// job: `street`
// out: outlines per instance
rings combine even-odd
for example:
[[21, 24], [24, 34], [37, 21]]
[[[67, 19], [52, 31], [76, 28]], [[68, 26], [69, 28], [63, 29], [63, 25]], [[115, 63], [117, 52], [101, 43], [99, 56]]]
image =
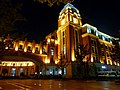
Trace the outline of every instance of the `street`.
[[38, 80], [30, 79], [22, 80], [16, 79], [14, 80], [0, 80], [0, 90], [120, 90], [120, 84], [117, 84], [113, 81], [95, 81], [93, 80], [89, 81], [73, 80], [56, 80], [58, 79], [54, 80]]

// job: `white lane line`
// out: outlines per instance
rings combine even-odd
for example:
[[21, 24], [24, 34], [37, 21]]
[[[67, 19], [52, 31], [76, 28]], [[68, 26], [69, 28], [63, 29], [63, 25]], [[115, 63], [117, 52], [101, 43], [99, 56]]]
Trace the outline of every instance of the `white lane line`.
[[29, 88], [33, 88], [33, 87], [26, 85], [18, 83], [14, 83], [14, 84], [23, 86]]
[[11, 83], [7, 82], [8, 84], [18, 87], [22, 89], [26, 89], [24, 87]]

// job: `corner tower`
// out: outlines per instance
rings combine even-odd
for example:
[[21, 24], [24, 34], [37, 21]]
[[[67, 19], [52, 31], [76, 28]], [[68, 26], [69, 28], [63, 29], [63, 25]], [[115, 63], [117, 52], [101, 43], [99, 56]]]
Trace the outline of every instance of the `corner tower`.
[[[61, 56], [62, 54], [62, 57], [65, 62], [67, 61], [69, 63], [70, 61], [74, 61], [76, 60], [75, 57], [75, 49], [76, 51], [78, 46], [81, 42], [81, 38], [80, 40], [81, 32], [80, 34], [81, 30], [80, 30], [82, 26], [81, 17], [78, 9], [73, 6], [73, 5], [69, 3], [67, 4], [66, 4], [59, 14], [58, 23], [57, 38], [58, 36], [58, 56]], [[72, 68], [68, 65], [69, 70], [68, 68], [67, 72], [68, 71], [69, 78], [70, 77], [72, 72], [71, 73], [72, 69], [71, 71]], [[67, 70], [67, 67], [66, 68]]]
[[82, 25], [81, 21], [81, 17], [78, 9], [73, 6], [73, 5], [69, 3], [67, 4], [66, 4], [59, 14], [58, 25], [58, 27], [60, 27], [67, 23], [68, 22], [70, 23], [68, 24], [81, 25]]

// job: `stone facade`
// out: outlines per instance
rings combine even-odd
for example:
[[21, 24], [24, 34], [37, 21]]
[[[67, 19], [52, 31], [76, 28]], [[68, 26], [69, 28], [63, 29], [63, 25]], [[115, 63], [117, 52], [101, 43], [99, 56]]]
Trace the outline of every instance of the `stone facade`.
[[[99, 63], [98, 68], [102, 68], [103, 65], [106, 65], [115, 66], [119, 68], [120, 64], [120, 60], [114, 60], [111, 56], [112, 53], [114, 53], [113, 50], [115, 46], [114, 42], [118, 39], [111, 36], [101, 32], [95, 27], [91, 25], [87, 24], [82, 25], [81, 14], [80, 16], [79, 10], [72, 5], [73, 4], [67, 3], [69, 4], [66, 4], [59, 14], [58, 23], [58, 30], [55, 31], [46, 36], [45, 40], [44, 40], [39, 43], [34, 42], [36, 41], [30, 42], [29, 43], [27, 39], [23, 41], [20, 40], [13, 42], [13, 47], [11, 48], [10, 49], [15, 50], [15, 52], [20, 52], [31, 53], [29, 57], [30, 60], [27, 60], [33, 62], [33, 65], [31, 66], [25, 65], [23, 68], [23, 72], [27, 75], [29, 75], [34, 73], [35, 75], [37, 69], [37, 73], [37, 74], [48, 75], [55, 75], [64, 74], [64, 76], [70, 78], [74, 76], [72, 75], [74, 71], [72, 69], [74, 64], [72, 63], [75, 62], [76, 62], [76, 52], [79, 51], [79, 53], [81, 52], [79, 46], [83, 46], [86, 51], [88, 51], [83, 60], [84, 62], [93, 63]], [[2, 61], [1, 70], [2, 73], [4, 67], [5, 67], [7, 68], [9, 73], [6, 74], [11, 75], [10, 73], [12, 73], [11, 68], [12, 68], [16, 70], [15, 75], [19, 76], [20, 74], [19, 69], [20, 71], [20, 66], [18, 65], [14, 66], [14, 68], [13, 67], [12, 65], [10, 66], [7, 64], [4, 66]], [[44, 63], [43, 67], [39, 67], [40, 65], [33, 61], [33, 60], [37, 60]], [[34, 55], [39, 56], [39, 60], [38, 58], [33, 58], [36, 57], [31, 55]], [[4, 62], [10, 61], [6, 59], [5, 59]], [[6, 50], [9, 49], [9, 47], [6, 47]], [[36, 68], [36, 64], [39, 68], [38, 69]], [[31, 73], [31, 68], [33, 68], [33, 70]], [[16, 57], [15, 61], [18, 62]], [[12, 62], [14, 62], [14, 60], [10, 60]], [[25, 71], [27, 68], [28, 72], [26, 71]]]

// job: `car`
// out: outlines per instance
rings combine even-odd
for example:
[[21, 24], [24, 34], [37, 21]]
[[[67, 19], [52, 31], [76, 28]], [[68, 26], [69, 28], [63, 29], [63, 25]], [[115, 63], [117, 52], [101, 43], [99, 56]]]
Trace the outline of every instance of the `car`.
[[117, 75], [116, 71], [99, 71], [98, 73], [98, 77], [109, 77], [107, 78], [112, 77], [117, 77]]

